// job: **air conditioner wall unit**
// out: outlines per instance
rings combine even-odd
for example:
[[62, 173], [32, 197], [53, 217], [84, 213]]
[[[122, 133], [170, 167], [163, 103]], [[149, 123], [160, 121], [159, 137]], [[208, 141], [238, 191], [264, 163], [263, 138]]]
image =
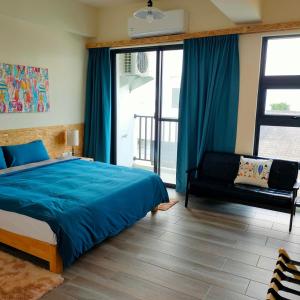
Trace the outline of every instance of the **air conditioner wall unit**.
[[126, 75], [129, 76], [133, 75], [138, 76], [149, 76], [150, 70], [149, 71], [148, 60], [148, 53], [144, 52], [130, 53], [129, 51], [128, 53], [124, 53], [120, 58], [120, 71], [122, 75]]
[[165, 11], [165, 17], [162, 19], [156, 20], [151, 23], [145, 20], [138, 19], [132, 16], [128, 20], [128, 34], [130, 38], [139, 38], [155, 36], [167, 35], [174, 34], [178, 34], [186, 32], [188, 29], [188, 16], [186, 12], [181, 9], [175, 10]]

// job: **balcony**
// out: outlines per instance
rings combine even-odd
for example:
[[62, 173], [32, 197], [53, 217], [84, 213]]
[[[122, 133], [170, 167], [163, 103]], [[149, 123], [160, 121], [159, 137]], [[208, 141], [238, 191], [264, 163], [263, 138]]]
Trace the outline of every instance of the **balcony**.
[[[158, 151], [160, 155], [157, 156], [159, 173], [164, 182], [174, 184], [176, 183], [176, 169], [177, 147], [178, 125], [178, 119], [170, 118], [160, 118], [159, 127]], [[133, 159], [134, 161], [133, 166], [154, 171], [155, 147], [155, 117], [143, 115], [134, 115], [135, 122], [134, 123], [135, 138], [134, 155]]]

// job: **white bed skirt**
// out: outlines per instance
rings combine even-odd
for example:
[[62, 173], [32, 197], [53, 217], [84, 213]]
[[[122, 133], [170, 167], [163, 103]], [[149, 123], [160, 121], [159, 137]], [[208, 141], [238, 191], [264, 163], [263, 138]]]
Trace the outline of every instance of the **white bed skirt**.
[[18, 234], [24, 236], [39, 240], [40, 241], [46, 242], [53, 245], [57, 244], [56, 236], [47, 223], [27, 216], [3, 210], [0, 209], [0, 228], [4, 230]]

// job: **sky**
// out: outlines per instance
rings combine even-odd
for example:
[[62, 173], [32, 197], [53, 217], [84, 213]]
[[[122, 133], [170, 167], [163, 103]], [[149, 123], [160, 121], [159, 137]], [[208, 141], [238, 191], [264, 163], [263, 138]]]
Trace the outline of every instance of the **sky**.
[[[268, 41], [267, 56], [265, 75], [267, 76], [282, 75], [300, 75], [300, 37], [290, 37], [292, 38], [271, 39]], [[266, 109], [269, 110], [271, 109], [271, 104], [276, 103], [284, 102], [288, 104], [290, 108], [290, 111], [296, 111], [300, 113], [300, 89], [295, 89], [293, 90], [268, 90], [267, 93]]]

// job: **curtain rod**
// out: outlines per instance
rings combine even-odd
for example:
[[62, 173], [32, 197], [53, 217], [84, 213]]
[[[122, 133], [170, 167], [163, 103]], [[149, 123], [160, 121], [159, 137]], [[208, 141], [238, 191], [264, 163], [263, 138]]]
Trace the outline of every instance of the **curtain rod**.
[[181, 42], [187, 39], [198, 38], [212, 36], [226, 35], [233, 34], [245, 34], [262, 33], [278, 31], [283, 31], [295, 29], [300, 29], [300, 21], [296, 21], [292, 22], [288, 22], [268, 24], [256, 24], [243, 26], [239, 26], [230, 28], [206, 31], [192, 33], [188, 33], [173, 35], [169, 35], [136, 39], [102, 42], [95, 42], [87, 43], [86, 46], [88, 48], [105, 48], [103, 47], [118, 48], [132, 46], [137, 46], [159, 44], [163, 44]]
[[[183, 41], [178, 41], [180, 42], [173, 42], [165, 43], [161, 44], [163, 43], [148, 44], [144, 44], [140, 45], [142, 44], [131, 46], [130, 45], [130, 49], [148, 47], [156, 46], [160, 46], [164, 45], [162, 46], [175, 45], [182, 45], [183, 43]], [[128, 46], [121, 46], [117, 47], [110, 47], [111, 50], [126, 49], [128, 49]]]

